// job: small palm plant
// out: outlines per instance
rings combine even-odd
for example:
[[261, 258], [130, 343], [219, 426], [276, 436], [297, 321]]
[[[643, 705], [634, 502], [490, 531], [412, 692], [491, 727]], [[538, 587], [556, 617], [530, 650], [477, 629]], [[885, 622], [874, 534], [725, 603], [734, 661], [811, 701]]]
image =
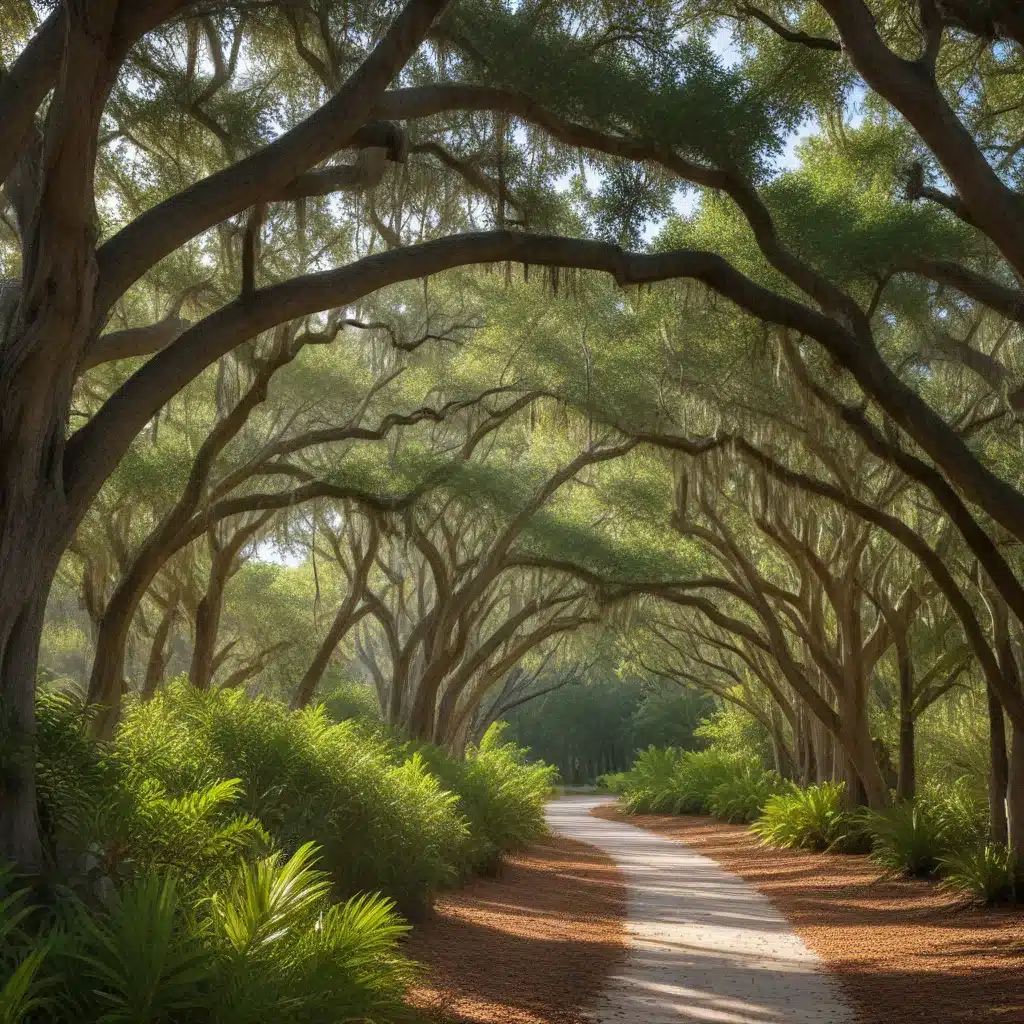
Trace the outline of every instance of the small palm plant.
[[189, 927], [179, 900], [177, 883], [173, 877], [152, 871], [141, 873], [119, 893], [115, 894], [108, 908], [97, 912], [80, 909], [77, 931], [82, 943], [73, 955], [88, 981], [98, 1011], [97, 1024], [151, 1024], [178, 1021], [205, 1005], [211, 973], [208, 956], [199, 939]]
[[828, 850], [844, 843], [851, 830], [851, 817], [844, 807], [845, 787], [843, 783], [824, 782], [819, 785], [802, 789], [791, 783], [788, 791], [771, 796], [766, 802], [761, 816], [752, 826], [752, 830], [768, 845], [786, 848]]
[[279, 853], [241, 866], [224, 890], [210, 900], [213, 950], [217, 963], [215, 992], [212, 1002], [215, 1019], [222, 1024], [254, 1024], [268, 1020], [309, 1024], [329, 1024], [341, 1020], [386, 1019], [401, 1012], [404, 991], [412, 975], [412, 965], [397, 953], [396, 942], [408, 928], [395, 913], [393, 902], [376, 895], [358, 896], [341, 905], [328, 905], [330, 884], [327, 874], [315, 868], [317, 847], [306, 843], [286, 862]]
[[47, 971], [49, 950], [48, 944], [30, 934], [23, 926], [37, 909], [29, 900], [29, 889], [13, 889], [15, 876], [13, 866], [0, 866], [0, 1024], [21, 1024], [35, 1014], [48, 1009], [52, 1002], [48, 994], [56, 979]]
[[943, 887], [973, 894], [988, 904], [992, 904], [1018, 898], [1020, 871], [1017, 857], [1007, 846], [984, 843], [979, 845], [955, 851], [941, 858], [939, 866], [944, 876]]
[[947, 849], [947, 825], [942, 816], [932, 804], [923, 800], [911, 800], [881, 811], [866, 811], [864, 818], [866, 828], [872, 839], [871, 858], [886, 870], [886, 874], [902, 874], [914, 877], [924, 877], [932, 874], [938, 869], [940, 858]]

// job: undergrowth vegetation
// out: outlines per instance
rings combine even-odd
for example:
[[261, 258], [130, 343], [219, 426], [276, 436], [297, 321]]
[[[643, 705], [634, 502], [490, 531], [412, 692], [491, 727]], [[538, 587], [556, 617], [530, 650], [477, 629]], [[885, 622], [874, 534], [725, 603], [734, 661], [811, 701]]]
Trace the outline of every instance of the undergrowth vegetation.
[[[975, 771], [951, 780], [942, 776], [920, 787], [917, 796], [877, 811], [851, 805], [844, 782], [828, 782], [802, 787], [763, 767], [759, 754], [751, 749], [729, 749], [717, 742], [703, 752], [653, 747], [639, 753], [630, 771], [602, 777], [602, 786], [618, 794], [621, 806], [629, 813], [707, 814], [734, 823], [748, 824], [765, 845], [781, 848], [848, 853], [869, 853], [885, 874], [918, 877], [941, 876], [944, 885], [992, 902], [1015, 898], [1021, 890], [1019, 867], [1006, 846], [990, 843], [986, 798]], [[960, 752], [960, 761], [968, 762], [970, 753]]]
[[407, 927], [401, 915], [420, 914], [437, 890], [476, 871], [493, 870], [503, 853], [540, 835], [555, 770], [525, 761], [525, 751], [504, 741], [498, 726], [459, 760], [435, 748], [413, 747], [362, 721], [333, 722], [322, 707], [295, 712], [272, 700], [251, 700], [239, 691], [201, 692], [178, 680], [147, 703], [131, 702], [113, 742], [90, 740], [81, 703], [65, 695], [43, 694], [38, 707], [39, 808], [47, 843], [48, 877], [30, 891], [8, 870], [0, 871], [0, 1019], [6, 1024], [47, 1020], [122, 1022], [391, 1021], [407, 1016], [402, 997], [415, 971], [396, 944]]

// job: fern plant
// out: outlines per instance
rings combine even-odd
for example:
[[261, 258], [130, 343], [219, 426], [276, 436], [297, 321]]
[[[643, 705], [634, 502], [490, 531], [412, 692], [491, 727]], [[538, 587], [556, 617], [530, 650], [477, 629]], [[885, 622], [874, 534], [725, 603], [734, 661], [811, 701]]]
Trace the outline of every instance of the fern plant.
[[241, 785], [238, 779], [223, 780], [178, 796], [171, 796], [160, 782], [154, 779], [145, 779], [132, 786], [121, 785], [99, 806], [92, 823], [93, 848], [103, 874], [112, 878], [126, 878], [132, 871], [169, 868], [190, 885], [209, 886], [247, 855], [255, 855], [270, 848], [270, 838], [258, 820], [236, 810], [241, 794]]
[[948, 849], [946, 824], [934, 806], [923, 800], [913, 800], [885, 810], [864, 812], [865, 825], [872, 839], [871, 858], [889, 873], [920, 877], [933, 874], [938, 867], [940, 858]]
[[819, 785], [802, 789], [791, 783], [788, 790], [770, 797], [765, 804], [762, 814], [752, 825], [752, 830], [768, 845], [785, 848], [824, 850], [835, 848], [847, 838], [852, 828], [851, 818], [844, 808], [845, 787], [843, 783], [824, 782]]
[[957, 850], [939, 858], [939, 868], [944, 876], [942, 883], [944, 887], [975, 895], [987, 904], [991, 904], [1016, 898], [1019, 891], [1020, 867], [1014, 853], [1007, 846], [984, 843], [971, 847]]
[[764, 772], [757, 766], [743, 766], [732, 778], [720, 783], [711, 790], [707, 802], [710, 813], [729, 822], [748, 824], [758, 818], [769, 798], [784, 790], [785, 784], [777, 774]]

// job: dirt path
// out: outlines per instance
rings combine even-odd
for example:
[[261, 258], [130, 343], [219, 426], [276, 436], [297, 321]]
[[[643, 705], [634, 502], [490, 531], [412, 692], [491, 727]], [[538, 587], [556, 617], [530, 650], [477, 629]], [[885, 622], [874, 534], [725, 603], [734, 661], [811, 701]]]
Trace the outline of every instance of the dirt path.
[[[625, 820], [685, 845], [753, 884], [767, 896], [835, 976], [865, 1024], [1019, 1024], [1024, 1021], [1024, 913], [1019, 909], [986, 909], [977, 907], [927, 881], [903, 880], [879, 881], [877, 868], [864, 857], [763, 849], [748, 829], [701, 817], [635, 816]], [[611, 805], [596, 812], [604, 819], [624, 820]]]
[[593, 1005], [598, 1024], [677, 1024], [700, 1021], [727, 1024], [853, 1024], [855, 1016], [817, 958], [758, 890], [686, 846], [627, 824], [595, 817], [590, 812], [607, 798], [565, 798], [548, 805], [548, 821], [556, 832], [597, 846], [612, 857], [624, 873], [629, 886], [628, 919], [630, 946], [628, 958], [610, 977]]
[[498, 878], [480, 878], [438, 900], [432, 918], [416, 926], [405, 945], [405, 951], [426, 967], [424, 983], [413, 993], [412, 1002], [446, 1024], [584, 1024], [581, 1009], [625, 954], [626, 888], [621, 874], [605, 854], [581, 843], [555, 836], [505, 863]]

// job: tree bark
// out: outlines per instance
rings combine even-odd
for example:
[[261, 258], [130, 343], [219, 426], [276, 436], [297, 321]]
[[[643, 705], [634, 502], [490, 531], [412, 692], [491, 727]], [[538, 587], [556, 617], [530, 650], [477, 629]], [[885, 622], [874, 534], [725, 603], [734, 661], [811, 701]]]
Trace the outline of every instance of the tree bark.
[[[1010, 740], [1007, 764], [1006, 813], [1008, 843], [1011, 849], [1024, 855], [1024, 732], [1010, 720]], [[1020, 693], [1020, 670], [1013, 648], [1013, 642], [1010, 634], [1008, 610], [1004, 602], [994, 595], [991, 600], [994, 634], [1000, 669], [1008, 687]]]
[[905, 636], [897, 636], [897, 657], [899, 680], [899, 749], [898, 760], [897, 801], [913, 799], [916, 791], [914, 691], [914, 671], [910, 653]]
[[990, 747], [988, 790], [989, 794], [989, 808], [990, 838], [992, 843], [1002, 845], [1008, 844], [1007, 808], [1006, 802], [1009, 774], [1005, 721], [1002, 707], [997, 696], [991, 686], [986, 686]]
[[206, 589], [198, 605], [195, 620], [195, 636], [189, 674], [191, 682], [197, 689], [206, 690], [210, 688], [214, 672], [214, 661], [222, 611], [225, 587], [230, 573], [230, 564], [235, 552], [226, 553], [218, 550], [213, 555]]
[[[40, 573], [34, 581], [35, 585], [14, 613], [0, 619], [0, 655], [0, 708], [3, 751], [0, 757], [0, 859], [12, 859], [26, 872], [35, 873], [43, 867], [43, 854], [38, 824], [35, 779], [35, 685], [38, 655], [48, 589], [52, 578]], [[15, 588], [7, 586], [5, 577], [5, 592]]]
[[1008, 781], [1006, 794], [1007, 824], [1007, 839], [1009, 847], [1020, 857], [1024, 857], [1024, 731], [1011, 726], [1010, 747], [1008, 761]]
[[141, 694], [144, 700], [151, 699], [164, 678], [168, 660], [167, 644], [178, 612], [177, 596], [175, 594], [168, 602], [155, 631], [151, 647]]

